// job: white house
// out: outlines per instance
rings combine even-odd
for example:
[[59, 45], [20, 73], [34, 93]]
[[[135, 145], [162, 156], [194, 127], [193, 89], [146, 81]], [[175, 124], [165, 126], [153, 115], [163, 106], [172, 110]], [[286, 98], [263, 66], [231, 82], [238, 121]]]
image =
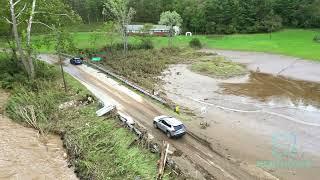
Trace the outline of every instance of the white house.
[[[154, 26], [150, 29], [149, 34], [161, 36], [167, 35], [169, 32], [170, 28], [169, 26], [161, 25], [152, 25]], [[127, 28], [127, 33], [130, 34], [141, 34], [143, 33], [142, 30], [144, 26], [145, 25], [128, 25]], [[174, 26], [175, 35], [179, 35], [180, 33], [180, 28], [178, 26]]]

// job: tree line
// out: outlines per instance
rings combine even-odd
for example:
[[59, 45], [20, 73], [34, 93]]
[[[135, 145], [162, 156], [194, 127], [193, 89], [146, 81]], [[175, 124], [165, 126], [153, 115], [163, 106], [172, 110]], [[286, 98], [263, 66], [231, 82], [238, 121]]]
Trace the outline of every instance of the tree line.
[[[133, 22], [142, 23], [158, 23], [160, 19], [160, 13], [167, 11], [175, 11], [179, 13], [183, 20], [182, 27], [184, 31], [189, 31], [203, 34], [220, 33], [226, 34], [235, 33], [250, 33], [274, 31], [284, 27], [311, 28], [320, 28], [320, 0], [129, 0], [128, 6], [132, 7], [137, 12], [133, 18]], [[103, 4], [109, 0], [63, 0], [69, 5], [81, 16], [85, 23], [100, 22], [113, 17], [101, 13], [103, 9]]]

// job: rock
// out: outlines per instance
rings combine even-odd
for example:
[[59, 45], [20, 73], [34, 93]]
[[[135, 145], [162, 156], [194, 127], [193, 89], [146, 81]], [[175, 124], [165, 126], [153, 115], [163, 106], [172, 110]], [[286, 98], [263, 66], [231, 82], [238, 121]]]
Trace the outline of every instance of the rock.
[[65, 109], [72, 107], [78, 106], [77, 105], [77, 101], [73, 100], [72, 101], [66, 102], [62, 104], [59, 105], [59, 108], [60, 110]]
[[67, 153], [64, 153], [63, 156], [64, 159], [67, 159], [68, 156]]

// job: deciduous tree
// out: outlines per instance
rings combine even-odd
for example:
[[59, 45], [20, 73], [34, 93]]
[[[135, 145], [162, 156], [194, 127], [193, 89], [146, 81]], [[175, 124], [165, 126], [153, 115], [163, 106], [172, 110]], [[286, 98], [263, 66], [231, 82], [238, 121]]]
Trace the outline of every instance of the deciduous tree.
[[119, 32], [121, 34], [123, 42], [124, 49], [123, 50], [125, 55], [127, 54], [128, 48], [128, 38], [127, 27], [131, 22], [135, 13], [135, 10], [132, 8], [128, 6], [129, 1], [127, 0], [108, 0], [104, 5], [105, 10], [102, 12], [107, 13], [107, 12], [111, 13], [116, 23], [118, 24]]
[[174, 27], [175, 26], [176, 26], [180, 27], [183, 21], [180, 15], [175, 11], [169, 12], [171, 11], [166, 11], [161, 14], [159, 24], [168, 26], [169, 28], [169, 34], [168, 32], [169, 38], [169, 45], [171, 48], [172, 44], [173, 38], [175, 32]]

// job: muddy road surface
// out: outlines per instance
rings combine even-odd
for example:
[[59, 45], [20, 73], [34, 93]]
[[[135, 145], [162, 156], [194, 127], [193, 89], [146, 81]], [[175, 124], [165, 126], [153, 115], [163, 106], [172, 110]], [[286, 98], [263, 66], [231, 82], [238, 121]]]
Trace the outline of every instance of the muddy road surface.
[[39, 138], [39, 134], [33, 129], [24, 127], [8, 119], [3, 113], [3, 107], [9, 95], [0, 90], [0, 163], [0, 180], [38, 179], [41, 180], [55, 180], [57, 179], [76, 180], [77, 178], [72, 169], [68, 168], [68, 165], [65, 152], [62, 146], [62, 142], [58, 136], [48, 136], [45, 143]]
[[[212, 148], [210, 144], [207, 144], [205, 140], [198, 138], [196, 132], [191, 135], [188, 134], [180, 139], [168, 139], [163, 133], [158, 130], [153, 128], [152, 122], [154, 117], [164, 114], [166, 114], [166, 111], [151, 103], [147, 100], [103, 74], [85, 65], [77, 66], [70, 65], [66, 59], [65, 71], [67, 72], [84, 84], [88, 89], [106, 104], [111, 103], [117, 105], [118, 110], [130, 116], [137, 122], [145, 127], [158, 141], [166, 140], [173, 146], [175, 150], [182, 152], [181, 156], [174, 158], [191, 177], [198, 179], [241, 179], [245, 180], [256, 179], [277, 179], [269, 173], [259, 168], [235, 161]], [[58, 59], [54, 56], [48, 55], [42, 55], [38, 58], [50, 63], [55, 63]], [[193, 130], [191, 125], [188, 130], [192, 134]]]
[[[249, 166], [259, 166], [261, 162], [269, 162], [274, 163], [273, 167], [263, 168], [281, 179], [295, 180], [296, 179], [317, 179], [320, 162], [320, 84], [307, 81], [289, 79], [285, 77], [259, 73], [251, 73], [245, 76], [222, 80], [201, 75], [190, 71], [187, 65], [173, 65], [164, 73], [163, 80], [166, 82], [163, 87], [166, 93], [170, 99], [192, 110], [201, 118], [200, 122], [206, 122], [210, 124], [210, 127], [203, 129], [197, 129], [199, 122], [195, 121], [188, 123], [189, 127], [193, 126], [197, 133], [200, 134], [210, 142], [214, 148], [220, 151], [226, 150], [229, 155], [241, 164], [246, 164]], [[294, 162], [283, 168], [279, 162]], [[309, 162], [305, 165], [296, 169], [296, 165], [300, 162]]]

